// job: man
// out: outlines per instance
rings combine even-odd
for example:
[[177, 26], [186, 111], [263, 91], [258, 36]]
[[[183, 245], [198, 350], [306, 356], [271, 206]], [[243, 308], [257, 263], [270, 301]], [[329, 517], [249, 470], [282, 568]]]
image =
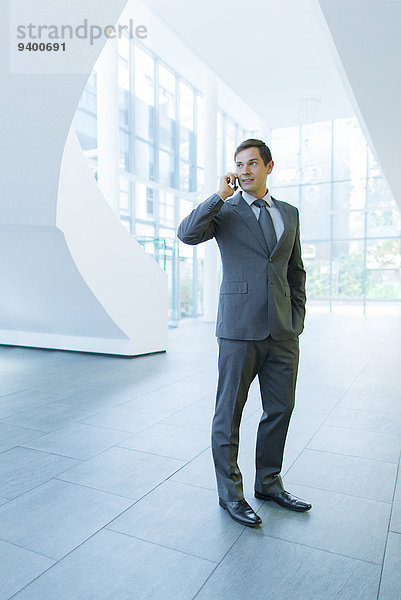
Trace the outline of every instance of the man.
[[[219, 346], [219, 374], [215, 413], [212, 426], [212, 448], [220, 504], [234, 520], [251, 527], [259, 525], [261, 520], [244, 498], [242, 476], [237, 463], [240, 421], [251, 383], [258, 374], [263, 410], [257, 434], [256, 460], [255, 498], [273, 501], [285, 508], [301, 512], [311, 509], [310, 504], [285, 491], [280, 474], [286, 437], [294, 402], [299, 353], [298, 335], [303, 331], [305, 311], [305, 274], [301, 256], [298, 210], [293, 206], [271, 197], [266, 186], [266, 181], [274, 166], [270, 150], [262, 140], [250, 139], [240, 144], [235, 152], [236, 173], [229, 172], [221, 178], [219, 190], [196, 208], [180, 224], [177, 235], [186, 244], [198, 244], [215, 237], [220, 249], [223, 269], [216, 328]], [[242, 190], [233, 196], [238, 181]]]

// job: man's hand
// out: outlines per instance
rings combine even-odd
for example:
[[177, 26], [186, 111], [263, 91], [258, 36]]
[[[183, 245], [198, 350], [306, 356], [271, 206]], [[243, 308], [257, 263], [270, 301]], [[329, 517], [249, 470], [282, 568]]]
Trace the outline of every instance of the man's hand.
[[217, 192], [220, 197], [225, 201], [228, 197], [232, 196], [238, 187], [236, 174], [232, 172], [228, 172], [221, 178], [220, 183], [219, 191]]

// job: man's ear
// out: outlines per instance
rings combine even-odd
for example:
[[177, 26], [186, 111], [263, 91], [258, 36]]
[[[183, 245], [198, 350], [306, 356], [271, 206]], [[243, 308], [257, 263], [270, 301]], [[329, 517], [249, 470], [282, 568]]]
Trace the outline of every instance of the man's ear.
[[274, 163], [272, 159], [266, 166], [267, 170], [267, 174], [270, 174], [272, 172], [274, 165]]

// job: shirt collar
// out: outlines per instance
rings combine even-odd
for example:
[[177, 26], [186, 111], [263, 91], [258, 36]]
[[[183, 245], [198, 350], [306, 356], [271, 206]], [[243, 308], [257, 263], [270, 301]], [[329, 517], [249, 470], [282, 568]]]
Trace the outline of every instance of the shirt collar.
[[[242, 196], [249, 206], [253, 205], [252, 204], [256, 199], [255, 197], [244, 191], [242, 191]], [[263, 198], [269, 207], [272, 207], [273, 203], [272, 199], [270, 195], [269, 190], [268, 190]]]

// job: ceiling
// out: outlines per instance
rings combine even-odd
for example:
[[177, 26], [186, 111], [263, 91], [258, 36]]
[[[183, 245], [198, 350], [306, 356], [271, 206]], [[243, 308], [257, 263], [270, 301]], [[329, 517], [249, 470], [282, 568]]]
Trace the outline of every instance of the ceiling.
[[315, 119], [321, 120], [354, 115], [353, 110], [334, 63], [331, 52], [309, 0], [254, 0], [249, 3], [237, 0], [143, 0], [146, 5], [203, 61], [258, 114], [268, 127], [285, 126], [298, 123], [300, 101], [310, 98], [318, 100]]

